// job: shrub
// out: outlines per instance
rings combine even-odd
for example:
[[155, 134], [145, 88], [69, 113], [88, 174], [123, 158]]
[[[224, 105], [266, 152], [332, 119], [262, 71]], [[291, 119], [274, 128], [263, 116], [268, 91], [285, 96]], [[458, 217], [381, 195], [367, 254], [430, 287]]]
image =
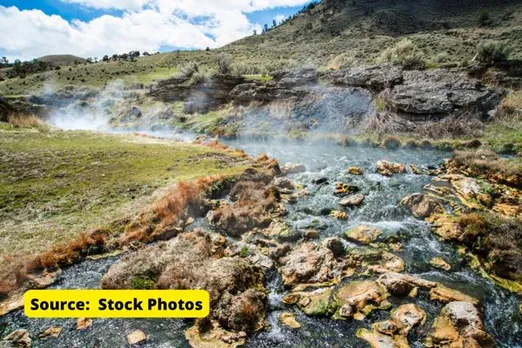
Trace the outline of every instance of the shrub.
[[479, 26], [484, 27], [488, 26], [490, 23], [491, 19], [488, 11], [484, 10], [480, 12], [478, 23], [479, 21]]
[[441, 52], [435, 56], [434, 61], [436, 63], [444, 63], [448, 62], [449, 58], [449, 56], [447, 52]]
[[507, 61], [512, 50], [504, 43], [493, 41], [489, 41], [487, 42], [483, 42], [479, 44], [478, 49], [477, 58], [480, 62], [491, 65], [501, 63]]
[[137, 277], [132, 279], [131, 284], [132, 289], [141, 290], [148, 290], [153, 289], [154, 285], [154, 281], [146, 277], [143, 277], [139, 276]]
[[354, 66], [353, 65], [355, 61], [354, 57], [351, 56], [346, 53], [342, 53], [334, 58], [328, 63], [327, 68], [329, 70], [339, 70], [348, 68], [352, 66]]
[[223, 75], [231, 73], [232, 65], [232, 58], [229, 54], [223, 53], [218, 56], [217, 61], [217, 65], [218, 73]]
[[195, 74], [199, 72], [200, 72], [200, 68], [199, 63], [191, 61], [191, 62], [186, 63], [178, 67], [178, 75], [181, 77], [190, 78]]
[[389, 48], [382, 52], [381, 57], [377, 60], [380, 62], [390, 62], [399, 64], [403, 65], [405, 69], [424, 69], [426, 64], [422, 57], [422, 53], [418, 49], [416, 45], [409, 39], [403, 39], [394, 46]]
[[384, 148], [391, 149], [397, 149], [401, 146], [401, 142], [398, 138], [393, 136], [389, 136], [384, 140], [382, 145]]
[[46, 132], [50, 130], [50, 127], [37, 117], [33, 115], [29, 115], [9, 114], [7, 120], [13, 127], [18, 128], [31, 128], [36, 129], [41, 132]]

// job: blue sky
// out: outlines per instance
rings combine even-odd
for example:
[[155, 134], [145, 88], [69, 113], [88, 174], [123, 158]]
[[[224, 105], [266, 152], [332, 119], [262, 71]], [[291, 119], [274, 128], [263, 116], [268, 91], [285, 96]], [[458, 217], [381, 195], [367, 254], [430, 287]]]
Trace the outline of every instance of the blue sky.
[[288, 17], [300, 10], [310, 0], [232, 0], [226, 1], [204, 0], [46, 0], [40, 1], [18, 0], [0, 0], [0, 33], [9, 33], [9, 35], [0, 35], [0, 56], [6, 56], [11, 60], [16, 58], [27, 60], [50, 54], [73, 54], [85, 57], [100, 57], [106, 54], [120, 53], [135, 50], [154, 52], [177, 49], [200, 49], [208, 47], [219, 47], [260, 30], [265, 23], [271, 25], [273, 20]]

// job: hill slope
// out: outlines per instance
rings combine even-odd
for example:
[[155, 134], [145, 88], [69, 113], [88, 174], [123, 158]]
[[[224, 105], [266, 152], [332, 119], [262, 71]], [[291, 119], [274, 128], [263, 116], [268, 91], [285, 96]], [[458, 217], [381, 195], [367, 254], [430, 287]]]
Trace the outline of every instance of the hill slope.
[[86, 59], [77, 56], [71, 55], [47, 55], [49, 56], [44, 56], [37, 59], [37, 60], [52, 64], [56, 66], [67, 66], [86, 62]]
[[[341, 56], [344, 65], [355, 66], [375, 63], [383, 51], [406, 37], [413, 41], [431, 67], [444, 63], [462, 64], [473, 59], [479, 43], [490, 40], [503, 42], [512, 48], [511, 58], [522, 58], [522, 4], [515, 0], [465, 0], [461, 1], [439, 0], [376, 0], [325, 0], [311, 8], [303, 10], [291, 19], [264, 34], [250, 36], [216, 50], [202, 51], [171, 52], [140, 58], [133, 62], [101, 62], [94, 64], [82, 64], [55, 71], [31, 75], [24, 79], [12, 79], [0, 83], [0, 95], [26, 95], [50, 87], [59, 88], [70, 85], [100, 88], [115, 80], [121, 80], [127, 85], [142, 83], [147, 85], [153, 82], [171, 77], [175, 74], [178, 66], [194, 60], [208, 70], [215, 70], [217, 56], [224, 51], [232, 56], [236, 74], [272, 74], [281, 69], [308, 65], [321, 70], [332, 66], [331, 62]], [[66, 65], [78, 58], [71, 56], [48, 56], [40, 59], [58, 61]]]

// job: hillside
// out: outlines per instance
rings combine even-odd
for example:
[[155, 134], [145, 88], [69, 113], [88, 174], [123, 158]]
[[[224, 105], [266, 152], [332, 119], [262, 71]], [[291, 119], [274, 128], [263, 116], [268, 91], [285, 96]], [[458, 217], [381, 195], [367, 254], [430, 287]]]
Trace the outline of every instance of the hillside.
[[66, 66], [73, 65], [86, 62], [86, 60], [87, 59], [72, 55], [48, 55], [38, 58], [37, 59], [37, 60], [52, 64], [56, 66]]
[[[69, 66], [65, 69], [32, 75], [24, 79], [13, 79], [0, 83], [0, 95], [24, 95], [49, 87], [58, 88], [68, 85], [101, 87], [118, 78], [128, 85], [139, 83], [146, 84], [171, 77], [176, 73], [177, 67], [187, 62], [195, 61], [209, 70], [215, 70], [217, 56], [225, 51], [232, 56], [236, 73], [242, 74], [272, 74], [283, 68], [293, 68], [305, 65], [321, 69], [336, 67], [340, 63], [333, 62], [336, 58], [344, 66], [355, 66], [374, 63], [384, 50], [406, 37], [412, 40], [431, 68], [443, 64], [465, 64], [474, 58], [479, 43], [492, 40], [502, 42], [512, 48], [511, 58], [522, 58], [522, 4], [514, 0], [494, 1], [490, 0], [476, 1], [411, 1], [407, 0], [381, 1], [360, 0], [352, 1], [325, 0], [311, 9], [302, 11], [293, 18], [266, 33], [248, 37], [216, 50], [206, 51], [186, 51], [165, 53], [139, 58], [135, 61], [115, 61]], [[40, 59], [48, 59], [67, 65], [77, 57], [71, 56], [48, 56]]]

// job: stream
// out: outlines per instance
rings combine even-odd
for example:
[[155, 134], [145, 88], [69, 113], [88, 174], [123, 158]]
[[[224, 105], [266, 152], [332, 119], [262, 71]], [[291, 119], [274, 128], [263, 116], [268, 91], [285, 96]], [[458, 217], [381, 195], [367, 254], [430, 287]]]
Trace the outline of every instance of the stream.
[[[333, 236], [342, 238], [344, 230], [362, 224], [379, 227], [390, 240], [399, 239], [403, 244], [402, 250], [394, 253], [404, 260], [407, 273], [444, 284], [481, 300], [486, 331], [495, 338], [498, 347], [522, 347], [522, 320], [518, 307], [522, 299], [498, 287], [467, 265], [466, 261], [450, 244], [438, 241], [426, 223], [413, 217], [398, 202], [407, 195], [420, 191], [432, 178], [425, 175], [403, 174], [388, 178], [375, 173], [375, 162], [385, 160], [426, 167], [438, 166], [450, 154], [435, 151], [421, 150], [388, 150], [365, 147], [344, 147], [331, 144], [276, 142], [244, 139], [228, 141], [227, 145], [243, 149], [253, 157], [265, 152], [282, 164], [286, 162], [303, 163], [308, 170], [303, 173], [291, 175], [290, 178], [307, 189], [311, 194], [299, 200], [297, 204], [287, 206], [288, 214], [285, 218], [288, 224], [300, 231], [312, 228], [319, 230], [322, 239]], [[143, 347], [189, 347], [183, 332], [193, 324], [191, 320], [149, 320], [95, 319], [91, 328], [82, 332], [76, 331], [76, 320], [29, 319], [19, 310], [0, 318], [0, 335], [4, 336], [13, 330], [23, 328], [30, 332], [34, 347], [127, 347], [126, 335], [138, 328], [151, 337]], [[390, 312], [377, 310], [363, 321], [337, 321], [307, 317], [296, 307], [282, 304], [281, 299], [287, 293], [277, 272], [267, 275], [270, 291], [268, 317], [269, 329], [251, 337], [247, 342], [247, 347], [366, 347], [367, 343], [355, 337], [356, 330], [364, 327], [369, 328], [371, 323], [388, 318]], [[94, 261], [87, 261], [66, 269], [52, 288], [98, 288], [101, 278], [118, 257]], [[334, 194], [336, 182], [343, 182], [359, 187], [366, 200], [362, 206], [348, 209], [349, 219], [345, 221], [336, 220], [322, 213], [324, 209], [338, 209], [338, 198]], [[443, 306], [420, 295], [414, 299], [391, 299], [392, 304], [415, 303], [428, 313], [428, 321], [408, 336], [411, 347], [423, 347], [422, 341]], [[293, 330], [280, 325], [278, 317], [283, 312], [294, 312], [302, 328]], [[58, 339], [39, 340], [38, 334], [51, 326], [60, 326], [64, 329]], [[428, 263], [433, 257], [443, 257], [453, 268], [449, 271], [438, 270]], [[352, 176], [347, 173], [347, 167], [362, 167], [364, 176]], [[328, 184], [318, 186], [313, 182], [320, 177], [328, 177]], [[194, 225], [210, 227], [203, 220]], [[356, 244], [345, 242], [347, 247], [356, 248]]]

